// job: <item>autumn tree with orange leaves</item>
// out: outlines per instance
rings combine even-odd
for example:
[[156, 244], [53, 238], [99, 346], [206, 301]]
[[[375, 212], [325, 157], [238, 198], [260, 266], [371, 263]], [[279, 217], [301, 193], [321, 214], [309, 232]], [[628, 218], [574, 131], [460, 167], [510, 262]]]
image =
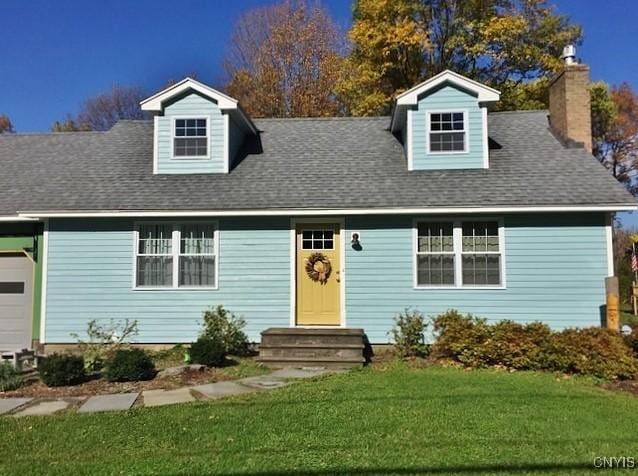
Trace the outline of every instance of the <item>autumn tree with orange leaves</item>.
[[223, 65], [229, 79], [225, 88], [229, 95], [237, 99], [252, 117], [310, 117], [339, 115], [341, 107], [333, 89], [340, 73], [344, 50], [343, 36], [329, 15], [320, 5], [302, 0], [288, 0], [274, 5], [256, 8], [245, 13], [236, 24]]
[[638, 168], [638, 96], [627, 83], [623, 83], [619, 86], [611, 88], [603, 81], [591, 84], [592, 126], [593, 153], [612, 173], [615, 178], [624, 183], [634, 193], [638, 192], [634, 177]]
[[5, 133], [13, 133], [14, 129], [12, 123], [10, 119], [7, 115], [0, 115], [0, 134]]

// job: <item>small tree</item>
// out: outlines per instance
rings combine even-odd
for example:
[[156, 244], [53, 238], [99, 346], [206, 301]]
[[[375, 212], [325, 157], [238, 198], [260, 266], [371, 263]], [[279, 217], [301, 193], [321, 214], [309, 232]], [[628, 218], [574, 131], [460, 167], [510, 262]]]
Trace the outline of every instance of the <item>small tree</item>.
[[110, 320], [109, 324], [100, 324], [96, 319], [89, 321], [86, 333], [89, 339], [86, 341], [82, 340], [77, 333], [71, 333], [71, 336], [78, 341], [78, 345], [83, 354], [86, 370], [91, 371], [100, 370], [106, 360], [113, 356], [116, 351], [126, 346], [129, 338], [138, 334], [137, 320], [131, 321], [127, 318], [123, 323], [119, 321]]
[[428, 326], [423, 315], [419, 311], [415, 310], [405, 309], [403, 313], [399, 313], [394, 319], [395, 325], [389, 333], [394, 341], [394, 346], [396, 354], [402, 358], [411, 357], [421, 357], [427, 355], [428, 348], [425, 343], [425, 338], [424, 334]]
[[220, 305], [215, 308], [205, 311], [203, 317], [203, 328], [202, 335], [209, 339], [222, 343], [226, 354], [237, 355], [244, 355], [248, 350], [248, 339], [243, 330], [246, 324], [244, 319], [225, 309]]

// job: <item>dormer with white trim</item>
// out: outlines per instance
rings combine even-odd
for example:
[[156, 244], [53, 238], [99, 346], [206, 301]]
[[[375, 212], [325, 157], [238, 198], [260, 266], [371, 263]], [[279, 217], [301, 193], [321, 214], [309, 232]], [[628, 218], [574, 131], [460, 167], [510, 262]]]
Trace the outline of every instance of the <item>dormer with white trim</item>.
[[257, 135], [257, 131], [251, 120], [243, 111], [236, 100], [191, 78], [186, 78], [141, 102], [141, 108], [154, 114], [153, 174], [178, 174], [227, 173], [231, 171], [240, 149], [248, 135]]
[[500, 92], [456, 73], [447, 70], [396, 96], [391, 122], [391, 132], [401, 135], [409, 170], [473, 169], [480, 168], [489, 168], [489, 152], [487, 106], [499, 101]]

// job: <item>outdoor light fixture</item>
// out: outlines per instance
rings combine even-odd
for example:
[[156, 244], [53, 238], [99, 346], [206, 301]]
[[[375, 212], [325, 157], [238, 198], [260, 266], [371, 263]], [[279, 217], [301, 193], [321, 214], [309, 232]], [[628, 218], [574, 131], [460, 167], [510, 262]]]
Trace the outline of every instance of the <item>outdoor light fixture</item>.
[[360, 241], [360, 232], [352, 232], [351, 235], [351, 242], [352, 248], [358, 251], [362, 249], [362, 247]]

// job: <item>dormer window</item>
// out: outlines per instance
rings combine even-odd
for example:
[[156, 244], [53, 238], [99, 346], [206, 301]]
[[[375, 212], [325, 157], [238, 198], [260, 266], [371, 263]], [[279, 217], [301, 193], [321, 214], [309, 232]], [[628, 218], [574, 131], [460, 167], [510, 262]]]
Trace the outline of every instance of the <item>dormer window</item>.
[[460, 111], [438, 112], [429, 112], [429, 153], [462, 153], [467, 152], [467, 143], [466, 139], [467, 133], [467, 126], [466, 119], [467, 115], [465, 111]]
[[175, 118], [174, 122], [173, 147], [173, 158], [207, 158], [209, 154], [208, 151], [208, 118]]

